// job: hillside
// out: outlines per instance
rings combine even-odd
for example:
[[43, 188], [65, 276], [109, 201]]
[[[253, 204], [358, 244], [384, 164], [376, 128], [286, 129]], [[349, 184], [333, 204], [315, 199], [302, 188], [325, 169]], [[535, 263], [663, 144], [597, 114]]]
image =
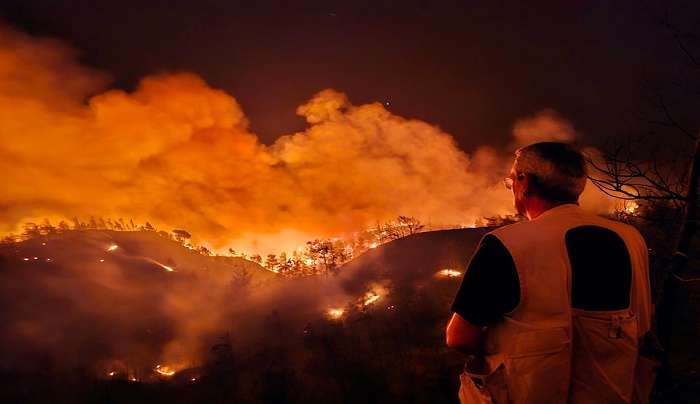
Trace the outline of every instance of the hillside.
[[[10, 402], [45, 402], [74, 393], [74, 401], [157, 402], [329, 402], [345, 396], [347, 402], [423, 401], [453, 401], [461, 357], [445, 348], [443, 330], [460, 276], [437, 276], [438, 271], [449, 268], [460, 272], [486, 229], [466, 229], [420, 233], [373, 248], [340, 268], [336, 275], [283, 279], [251, 262], [235, 258], [203, 256], [150, 232], [77, 231], [0, 247], [0, 358], [0, 400]], [[250, 282], [236, 283], [242, 270], [250, 275]]]

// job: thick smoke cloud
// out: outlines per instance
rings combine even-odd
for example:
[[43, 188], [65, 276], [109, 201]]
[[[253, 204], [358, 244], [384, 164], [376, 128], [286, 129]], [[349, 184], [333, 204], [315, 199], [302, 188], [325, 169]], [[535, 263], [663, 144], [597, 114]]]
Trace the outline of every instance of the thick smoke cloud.
[[540, 111], [530, 117], [522, 118], [516, 121], [513, 127], [513, 135], [515, 146], [520, 147], [533, 143], [544, 141], [574, 142], [577, 138], [577, 134], [573, 124], [561, 116], [557, 111], [548, 108]]
[[75, 52], [56, 41], [33, 38], [4, 27], [0, 33], [0, 168], [5, 174], [4, 191], [0, 197], [0, 221], [4, 232], [16, 230], [22, 222], [47, 217], [55, 220], [77, 216], [125, 217], [167, 228], [182, 227], [218, 248], [242, 239], [266, 245], [264, 239], [297, 245], [310, 236], [341, 235], [405, 213], [436, 224], [470, 224], [478, 217], [509, 212], [511, 201], [477, 157], [473, 160], [456, 146], [452, 137], [431, 124], [394, 115], [378, 103], [354, 106], [343, 93], [328, 89], [320, 92], [297, 110], [310, 124], [305, 131], [283, 136], [270, 146], [263, 145], [249, 129], [243, 110], [232, 96], [207, 85], [201, 78], [188, 72], [145, 77], [133, 92], [105, 89], [106, 75], [79, 65]]

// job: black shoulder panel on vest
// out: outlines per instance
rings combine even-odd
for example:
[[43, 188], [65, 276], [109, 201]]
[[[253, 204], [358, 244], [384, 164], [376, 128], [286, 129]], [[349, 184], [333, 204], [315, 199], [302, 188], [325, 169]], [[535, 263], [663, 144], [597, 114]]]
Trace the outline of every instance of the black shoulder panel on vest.
[[572, 272], [572, 304], [574, 308], [586, 310], [609, 311], [629, 308], [632, 273], [630, 256], [623, 239], [614, 231], [598, 226], [581, 226], [569, 230], [566, 234], [565, 239]]

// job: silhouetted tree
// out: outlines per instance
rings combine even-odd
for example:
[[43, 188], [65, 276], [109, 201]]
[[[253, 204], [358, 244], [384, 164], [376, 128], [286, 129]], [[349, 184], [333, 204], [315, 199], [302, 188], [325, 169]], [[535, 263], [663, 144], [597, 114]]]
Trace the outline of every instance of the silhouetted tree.
[[279, 263], [279, 262], [275, 254], [268, 254], [266, 258], [264, 266], [269, 270], [272, 271], [277, 271]]
[[180, 229], [176, 229], [172, 231], [172, 233], [176, 241], [183, 244], [192, 237], [190, 233], [185, 230]]

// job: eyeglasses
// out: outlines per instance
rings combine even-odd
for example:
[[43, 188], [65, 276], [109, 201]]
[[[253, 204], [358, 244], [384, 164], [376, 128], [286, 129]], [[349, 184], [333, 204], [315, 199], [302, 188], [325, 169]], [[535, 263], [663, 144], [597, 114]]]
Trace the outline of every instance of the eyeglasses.
[[504, 185], [506, 189], [511, 190], [512, 190], [514, 181], [512, 177], [505, 177], [503, 180]]
[[[513, 186], [515, 180], [521, 181], [525, 176], [525, 174], [516, 174], [518, 175], [511, 174], [511, 175], [503, 179], [504, 186], [509, 190], [512, 190]], [[513, 178], [515, 175], [515, 179]]]

